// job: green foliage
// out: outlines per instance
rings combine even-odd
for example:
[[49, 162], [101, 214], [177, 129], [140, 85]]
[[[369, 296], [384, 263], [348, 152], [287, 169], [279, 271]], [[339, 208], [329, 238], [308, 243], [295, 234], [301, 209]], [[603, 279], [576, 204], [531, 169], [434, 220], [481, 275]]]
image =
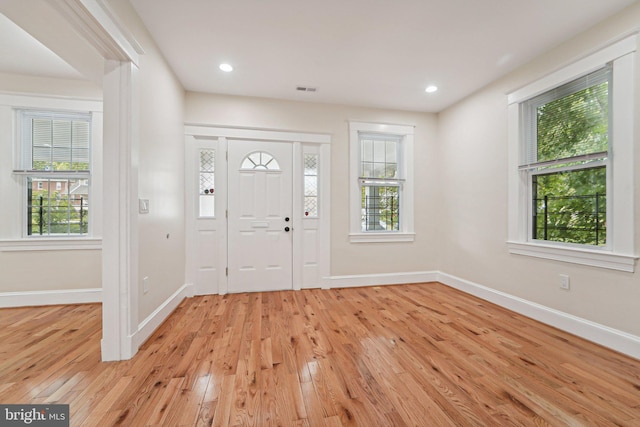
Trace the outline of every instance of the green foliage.
[[[593, 245], [606, 245], [606, 168], [601, 166], [562, 172], [553, 172], [533, 177], [534, 217], [534, 238], [554, 241]], [[608, 151], [608, 83], [604, 82], [540, 106], [537, 110], [537, 154], [539, 162], [599, 152]], [[567, 162], [564, 166], [580, 164], [580, 162]]]
[[607, 151], [608, 145], [608, 82], [599, 84], [540, 106], [537, 110], [537, 161], [542, 161], [565, 158], [584, 154]]
[[89, 164], [86, 162], [55, 162], [51, 163], [43, 161], [33, 161], [32, 166], [33, 170], [46, 171], [44, 170], [63, 171], [89, 171]]
[[539, 239], [564, 242], [593, 245], [604, 245], [606, 241], [606, 169], [602, 167], [581, 170], [534, 176], [534, 198], [535, 208], [534, 219], [535, 223], [534, 236]]
[[399, 231], [399, 207], [398, 186], [364, 186], [363, 184], [361, 198], [363, 214], [362, 219], [363, 229], [367, 231], [379, 230], [394, 231]]
[[[57, 192], [52, 192], [50, 199], [47, 190], [33, 191], [29, 206], [31, 210], [31, 235], [68, 234], [86, 234], [88, 231], [88, 217], [87, 200], [83, 200], [82, 216], [80, 212], [80, 200], [62, 196]], [[42, 233], [39, 231], [42, 225]]]

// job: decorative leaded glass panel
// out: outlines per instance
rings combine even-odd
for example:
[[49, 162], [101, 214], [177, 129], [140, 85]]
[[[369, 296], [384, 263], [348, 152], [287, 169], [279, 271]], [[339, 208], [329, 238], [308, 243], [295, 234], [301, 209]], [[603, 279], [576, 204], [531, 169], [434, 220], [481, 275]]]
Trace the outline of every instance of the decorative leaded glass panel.
[[317, 197], [305, 197], [304, 201], [304, 205], [305, 213], [306, 216], [317, 217], [318, 205]]
[[318, 193], [317, 176], [305, 176], [304, 183], [304, 192], [305, 196], [312, 196], [317, 197]]
[[304, 154], [304, 203], [305, 217], [318, 217], [318, 154]]
[[316, 175], [317, 177], [318, 161], [318, 156], [314, 154], [306, 154], [304, 157], [304, 171], [305, 175]]
[[215, 150], [211, 149], [202, 149], [200, 152], [200, 172], [214, 172], [215, 166]]
[[200, 156], [199, 181], [199, 217], [213, 217], [215, 213], [215, 149], [200, 149]]

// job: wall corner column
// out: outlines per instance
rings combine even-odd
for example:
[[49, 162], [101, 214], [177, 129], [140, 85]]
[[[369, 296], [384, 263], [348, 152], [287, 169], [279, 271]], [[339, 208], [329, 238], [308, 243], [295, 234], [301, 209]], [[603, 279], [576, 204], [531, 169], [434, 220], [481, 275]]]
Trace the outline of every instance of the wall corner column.
[[132, 358], [139, 348], [136, 337], [138, 326], [138, 275], [139, 253], [137, 205], [138, 189], [138, 126], [139, 114], [137, 82], [138, 67], [131, 62], [114, 60], [106, 60], [103, 84], [104, 93], [103, 188], [104, 221], [102, 258], [103, 302], [103, 333], [101, 345], [103, 361], [123, 360]]

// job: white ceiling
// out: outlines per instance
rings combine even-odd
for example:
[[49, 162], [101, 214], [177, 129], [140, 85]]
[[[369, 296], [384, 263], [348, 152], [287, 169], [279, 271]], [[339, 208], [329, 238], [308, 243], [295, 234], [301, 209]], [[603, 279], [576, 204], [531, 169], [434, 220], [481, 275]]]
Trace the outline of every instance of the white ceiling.
[[[130, 0], [185, 88], [193, 91], [433, 112], [440, 111], [547, 50], [639, 0], [262, 0]], [[86, 78], [4, 16], [0, 14], [0, 72], [67, 78]], [[236, 69], [228, 74], [217, 69], [221, 62], [231, 63]], [[296, 86], [316, 86], [317, 92], [297, 92]], [[434, 94], [426, 94], [423, 89], [432, 83], [441, 89]]]
[[[494, 80], [629, 5], [636, 0], [309, 0], [130, 0], [186, 89], [192, 91], [264, 97], [434, 112], [442, 110]], [[224, 61], [236, 67], [232, 73], [226, 74], [217, 68]], [[296, 92], [298, 85], [317, 87], [317, 92]], [[441, 89], [434, 94], [426, 94], [424, 88], [432, 83]]]
[[83, 79], [82, 75], [44, 45], [38, 41], [5, 16], [0, 13], [0, 72], [36, 76], [42, 76], [73, 79]]

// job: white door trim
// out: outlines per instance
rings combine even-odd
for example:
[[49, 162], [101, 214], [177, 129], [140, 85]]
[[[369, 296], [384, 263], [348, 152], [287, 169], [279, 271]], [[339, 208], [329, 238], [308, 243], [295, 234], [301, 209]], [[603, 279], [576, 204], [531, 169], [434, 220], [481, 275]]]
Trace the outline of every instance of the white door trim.
[[[185, 170], [187, 182], [192, 181], [195, 173], [193, 158], [194, 146], [201, 144], [215, 146], [221, 163], [216, 160], [216, 212], [227, 212], [227, 164], [225, 160], [229, 141], [238, 140], [254, 140], [287, 142], [293, 144], [293, 208], [295, 213], [293, 217], [293, 228], [300, 231], [293, 234], [293, 289], [298, 290], [304, 287], [329, 287], [330, 266], [330, 150], [331, 136], [327, 134], [244, 128], [237, 128], [186, 124], [185, 128], [186, 160]], [[303, 233], [303, 215], [302, 178], [303, 170], [302, 163], [305, 147], [313, 147], [320, 157], [319, 208], [317, 235], [312, 243], [306, 242]], [[193, 243], [195, 239], [195, 205], [188, 196], [193, 189], [187, 188], [186, 237], [187, 250], [186, 275], [188, 284], [196, 275], [193, 262]], [[225, 233], [219, 236], [218, 294], [228, 294], [228, 283], [225, 270], [228, 264], [227, 253], [227, 237], [225, 225]], [[313, 257], [317, 265], [313, 279], [303, 273], [305, 259], [304, 252], [314, 251]], [[212, 290], [205, 293], [216, 293]]]
[[271, 141], [295, 142], [306, 143], [329, 144], [331, 141], [331, 135], [327, 134], [289, 131], [282, 131], [257, 129], [238, 127], [225, 127], [202, 125], [195, 125], [185, 124], [185, 134], [194, 136], [196, 138], [219, 138], [223, 137], [229, 139], [249, 139]]

